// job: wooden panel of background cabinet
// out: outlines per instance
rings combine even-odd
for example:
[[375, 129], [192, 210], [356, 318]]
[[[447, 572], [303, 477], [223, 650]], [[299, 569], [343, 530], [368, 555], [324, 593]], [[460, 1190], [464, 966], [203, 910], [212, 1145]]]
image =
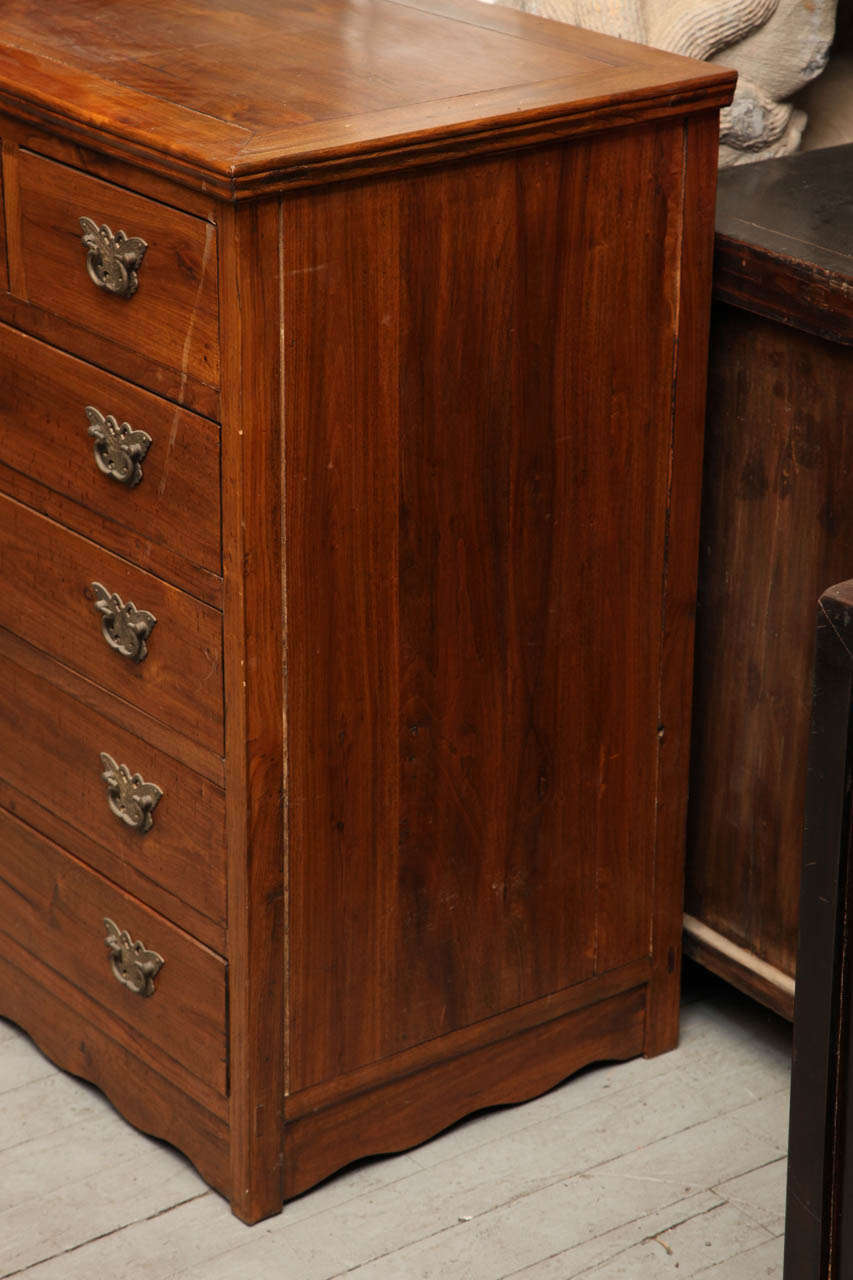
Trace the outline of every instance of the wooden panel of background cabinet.
[[702, 521], [691, 795], [686, 878], [687, 946], [693, 955], [789, 1018], [793, 1013], [801, 851], [814, 642], [813, 607], [823, 586], [848, 576], [853, 565], [853, 514], [848, 497], [853, 480], [853, 326], [853, 243], [844, 211], [853, 180], [853, 147], [750, 166], [756, 173], [721, 176], [716, 277], [717, 302], [713, 313]]

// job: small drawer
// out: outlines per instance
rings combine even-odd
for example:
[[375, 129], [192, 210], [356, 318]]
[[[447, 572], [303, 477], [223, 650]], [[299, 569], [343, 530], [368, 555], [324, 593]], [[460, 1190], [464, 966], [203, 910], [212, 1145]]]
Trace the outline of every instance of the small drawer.
[[[119, 723], [89, 709], [49, 681], [0, 656], [0, 787], [3, 804], [165, 915], [207, 939], [215, 934], [200, 931], [194, 917], [198, 913], [220, 928], [225, 922], [224, 795], [220, 789], [167, 754], [123, 729]], [[42, 823], [39, 808], [59, 819], [63, 830], [57, 838], [57, 822]], [[18, 801], [15, 791], [30, 802]], [[116, 701], [117, 718], [122, 706]]]
[[220, 754], [223, 746], [222, 614], [6, 496], [0, 495], [0, 625], [184, 735]]
[[202, 1081], [219, 1095], [227, 1093], [226, 965], [223, 959], [0, 808], [0, 949], [7, 939], [30, 958], [40, 973], [43, 965], [81, 1014], [134, 1051], [143, 1063], [184, 1084], [183, 1071]]
[[82, 507], [76, 527], [86, 534], [94, 512], [112, 550], [133, 560], [133, 546], [151, 543], [214, 574], [221, 574], [219, 472], [220, 465], [219, 428], [210, 422], [6, 326], [0, 324], [0, 462]]
[[[18, 184], [6, 204], [17, 213], [16, 225], [8, 228], [10, 291], [37, 307], [170, 368], [215, 388], [219, 383], [217, 246], [215, 226], [208, 222], [22, 149], [6, 181]], [[96, 362], [109, 366], [109, 356]]]

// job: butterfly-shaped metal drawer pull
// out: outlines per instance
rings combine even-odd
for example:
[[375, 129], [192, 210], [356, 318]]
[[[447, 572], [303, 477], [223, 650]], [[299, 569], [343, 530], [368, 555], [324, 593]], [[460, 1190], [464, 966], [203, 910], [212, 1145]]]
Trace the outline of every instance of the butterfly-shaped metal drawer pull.
[[101, 616], [102, 633], [110, 648], [137, 663], [142, 662], [148, 654], [148, 640], [157, 621], [154, 615], [144, 610], [138, 610], [132, 601], [125, 603], [117, 593], [111, 592], [99, 582], [92, 582], [89, 587], [93, 595], [95, 609]]
[[95, 463], [101, 473], [129, 488], [134, 488], [143, 478], [142, 464], [152, 443], [152, 437], [142, 430], [133, 428], [128, 422], [120, 422], [114, 415], [103, 415], [97, 407], [90, 405], [85, 409], [89, 422], [88, 434], [94, 438], [93, 450]]
[[157, 953], [146, 948], [142, 942], [132, 940], [127, 930], [121, 930], [109, 917], [103, 920], [106, 931], [105, 944], [110, 954], [112, 971], [117, 980], [132, 992], [145, 997], [153, 995], [155, 991], [154, 981], [165, 960]]
[[148, 247], [147, 243], [139, 237], [128, 237], [123, 230], [113, 233], [106, 224], [98, 226], [90, 217], [82, 216], [79, 220], [83, 232], [81, 241], [87, 250], [86, 267], [89, 277], [97, 287], [112, 294], [126, 298], [131, 298], [138, 288], [138, 271]]
[[99, 757], [103, 768], [102, 778], [106, 785], [108, 805], [112, 813], [126, 825], [144, 834], [150, 830], [153, 824], [153, 813], [164, 793], [156, 784], [145, 782], [139, 773], [132, 774], [126, 765], [117, 763], [109, 754], [102, 752]]

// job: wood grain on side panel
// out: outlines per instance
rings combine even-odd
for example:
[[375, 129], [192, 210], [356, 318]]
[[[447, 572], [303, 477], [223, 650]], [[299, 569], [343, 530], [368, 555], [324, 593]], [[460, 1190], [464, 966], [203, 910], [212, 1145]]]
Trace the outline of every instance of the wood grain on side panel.
[[645, 995], [641, 987], [532, 1027], [479, 1050], [440, 1061], [405, 1076], [387, 1079], [365, 1092], [341, 1100], [325, 1109], [308, 1113], [285, 1127], [288, 1158], [284, 1193], [295, 1196], [345, 1164], [370, 1153], [396, 1151], [423, 1141], [463, 1116], [484, 1107], [522, 1101], [550, 1088], [597, 1057], [613, 1060], [634, 1056], [643, 1050]]
[[[291, 791], [291, 1090], [300, 1089], [648, 954], [654, 837], [664, 548], [668, 494], [677, 233], [683, 134], [680, 127], [593, 140], [410, 178], [318, 192], [284, 202], [286, 365], [291, 408], [286, 419]], [[624, 227], [630, 220], [639, 247], [625, 253]], [[643, 325], [614, 323], [621, 312], [644, 317]]]
[[231, 1060], [231, 1204], [236, 1214], [250, 1222], [279, 1210], [282, 1202], [283, 1016], [285, 965], [283, 905], [285, 856], [284, 674], [286, 669], [286, 634], [282, 580], [281, 334], [280, 217], [277, 202], [266, 202], [241, 210], [223, 209], [220, 272], [224, 343], [222, 388], [223, 534], [225, 585], [226, 792], [228, 875]]
[[442, 1061], [474, 1053], [538, 1026], [646, 985], [651, 968], [651, 957], [645, 956], [626, 965], [538, 1000], [492, 1016], [441, 1037], [430, 1040], [341, 1076], [328, 1080], [287, 1097], [286, 1114], [288, 1123], [305, 1115], [319, 1111], [356, 1095], [365, 1093], [389, 1080], [414, 1075]]
[[713, 217], [718, 138], [717, 113], [708, 111], [684, 124], [683, 237], [679, 266], [678, 367], [673, 391], [670, 493], [664, 597], [661, 618], [660, 756], [657, 786], [658, 806], [652, 935], [654, 969], [649, 991], [645, 1052], [650, 1056], [675, 1046], [677, 1041], [683, 907], [684, 859], [689, 758], [692, 673], [707, 362], [709, 312], [713, 247]]
[[3, 153], [8, 144], [0, 137], [0, 292], [7, 290], [9, 286], [5, 202], [4, 194]]

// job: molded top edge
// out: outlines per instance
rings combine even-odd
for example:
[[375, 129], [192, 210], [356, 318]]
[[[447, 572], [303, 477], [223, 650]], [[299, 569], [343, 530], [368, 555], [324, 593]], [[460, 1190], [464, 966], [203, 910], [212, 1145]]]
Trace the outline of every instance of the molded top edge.
[[0, 26], [0, 106], [10, 114], [51, 129], [77, 141], [134, 156], [137, 163], [226, 197], [245, 196], [431, 158], [472, 146], [520, 145], [526, 137], [561, 136], [589, 128], [594, 113], [601, 127], [723, 105], [731, 99], [735, 76], [724, 69], [474, 0], [162, 0], [72, 0], [5, 0]]

